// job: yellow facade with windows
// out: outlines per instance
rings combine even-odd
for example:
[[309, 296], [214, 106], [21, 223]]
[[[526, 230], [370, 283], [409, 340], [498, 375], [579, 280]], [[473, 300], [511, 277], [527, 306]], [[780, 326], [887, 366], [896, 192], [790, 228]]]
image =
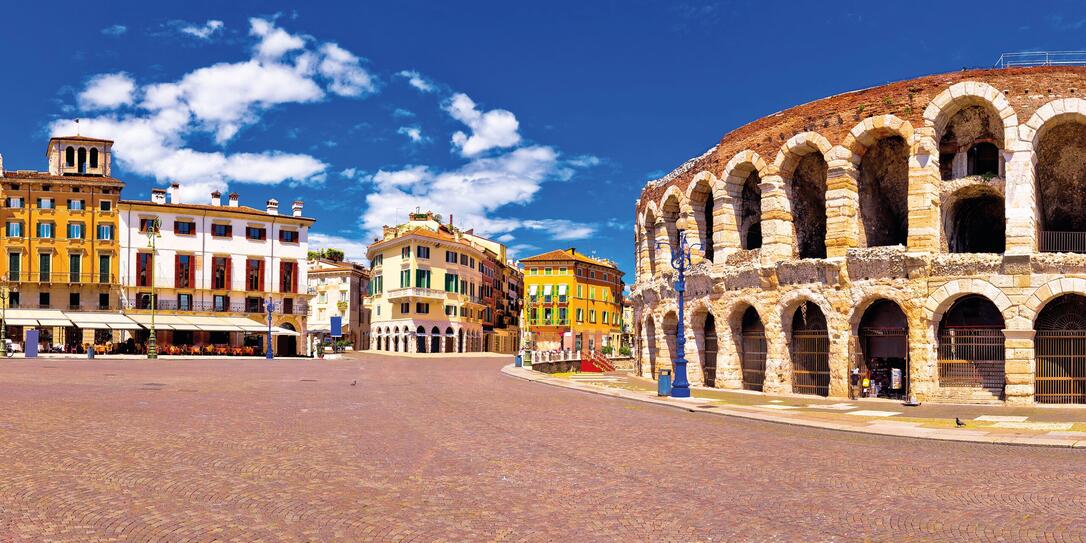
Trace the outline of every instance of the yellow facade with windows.
[[571, 248], [564, 250], [557, 250], [520, 260], [524, 270], [525, 344], [534, 349], [547, 350], [552, 349], [601, 350], [605, 347], [619, 348], [622, 329], [622, 294], [624, 289], [623, 274], [613, 262], [584, 255]]

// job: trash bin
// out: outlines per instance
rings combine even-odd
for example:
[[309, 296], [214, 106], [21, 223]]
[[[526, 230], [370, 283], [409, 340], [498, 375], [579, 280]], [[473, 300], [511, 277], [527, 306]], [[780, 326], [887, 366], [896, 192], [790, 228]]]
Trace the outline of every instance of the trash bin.
[[671, 388], [671, 369], [661, 369], [658, 373], [658, 396], [670, 396]]
[[95, 355], [95, 352], [93, 346], [89, 346], [87, 350], [87, 358], [90, 359], [94, 359]]
[[515, 367], [519, 367], [517, 368], [523, 367], [523, 359], [521, 354], [517, 354], [515, 358]]

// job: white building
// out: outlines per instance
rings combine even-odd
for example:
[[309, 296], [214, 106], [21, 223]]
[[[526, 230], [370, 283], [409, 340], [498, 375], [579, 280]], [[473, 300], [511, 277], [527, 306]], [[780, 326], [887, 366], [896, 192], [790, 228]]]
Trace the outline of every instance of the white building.
[[[157, 341], [161, 352], [169, 353], [171, 349], [225, 348], [234, 353], [255, 354], [262, 352], [267, 326], [265, 303], [270, 297], [274, 304], [272, 323], [275, 340], [273, 347], [278, 355], [307, 354], [300, 338], [306, 335], [308, 228], [316, 221], [302, 216], [303, 202], [294, 201], [291, 215], [279, 215], [277, 200], [268, 200], [265, 211], [240, 205], [237, 193], [230, 194], [227, 205], [222, 205], [220, 192], [211, 193], [209, 204], [178, 202], [179, 185], [173, 184], [169, 190], [153, 189], [150, 201], [121, 200], [119, 207], [119, 223], [121, 303], [128, 315], [141, 324], [149, 324], [153, 287], [155, 295]], [[149, 237], [157, 220], [158, 234], [155, 240], [156, 254], [152, 255]], [[134, 337], [137, 342], [146, 340], [147, 331], [139, 331], [144, 337]]]
[[331, 318], [337, 316], [342, 317], [342, 329], [343, 339], [350, 341], [354, 350], [368, 349], [369, 328], [370, 324], [369, 309], [364, 306], [364, 297], [369, 288], [369, 270], [363, 265], [347, 262], [336, 262], [324, 259], [316, 259], [308, 262], [308, 276], [309, 294], [313, 297], [309, 305], [308, 322], [308, 331], [312, 334], [330, 334]]

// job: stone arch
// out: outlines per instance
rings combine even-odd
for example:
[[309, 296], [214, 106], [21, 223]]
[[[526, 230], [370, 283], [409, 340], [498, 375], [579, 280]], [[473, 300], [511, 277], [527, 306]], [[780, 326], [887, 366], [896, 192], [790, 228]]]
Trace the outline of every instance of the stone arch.
[[1043, 308], [1051, 301], [1065, 294], [1077, 294], [1086, 295], [1086, 278], [1065, 277], [1051, 280], [1033, 290], [1023, 303], [1019, 307], [1018, 317], [1020, 321], [1027, 321], [1032, 323]]
[[657, 358], [658, 357], [657, 348], [658, 343], [657, 338], [657, 326], [655, 316], [650, 313], [646, 314], [643, 322], [646, 353], [646, 357], [649, 362], [649, 374], [648, 376], [655, 379], [658, 365]]
[[655, 202], [651, 201], [647, 204], [643, 215], [642, 230], [643, 240], [645, 244], [645, 250], [646, 268], [650, 277], [654, 276], [658, 268], [659, 249], [657, 245], [660, 240], [660, 234], [658, 224], [660, 215]]
[[761, 248], [762, 242], [761, 218], [763, 206], [761, 184], [768, 174], [769, 167], [763, 158], [754, 151], [744, 150], [735, 155], [727, 164], [723, 171], [723, 181], [725, 209], [722, 215], [723, 233], [723, 242], [726, 247], [736, 247], [746, 250]]
[[981, 295], [993, 303], [1002, 314], [1005, 322], [1009, 327], [1013, 327], [1012, 323], [1018, 322], [1015, 307], [1007, 296], [998, 287], [987, 281], [981, 279], [972, 278], [951, 281], [941, 286], [929, 295], [925, 301], [924, 308], [928, 316], [928, 321], [937, 327], [945, 312], [961, 297], [971, 294]]
[[721, 230], [720, 218], [721, 214], [718, 210], [722, 207], [720, 182], [711, 172], [703, 171], [695, 175], [686, 192], [686, 200], [691, 208], [692, 224], [686, 225], [695, 229], [697, 235], [696, 242], [701, 244], [701, 252], [709, 262], [714, 262], [716, 255], [716, 241]]
[[983, 105], [993, 110], [1003, 122], [1003, 136], [1002, 149], [1007, 150], [1015, 149], [1018, 139], [1018, 118], [1013, 108], [1003, 93], [987, 83], [975, 81], [964, 81], [952, 85], [933, 98], [924, 111], [924, 127], [932, 129], [934, 138], [938, 138], [952, 117], [962, 109], [970, 105]]
[[1086, 152], [1086, 100], [1079, 98], [1052, 100], [1040, 108], [1021, 129], [1024, 140], [1032, 146], [1035, 212], [1039, 238], [1038, 250], [1046, 252], [1086, 252], [1086, 165], [1082, 159], [1082, 153]]
[[1086, 122], [1086, 99], [1078, 98], [1064, 98], [1050, 101], [1036, 110], [1027, 122], [1019, 127], [1019, 140], [1030, 144], [1032, 148], [1036, 149], [1037, 145], [1046, 130], [1068, 119], [1075, 119], [1081, 122]]
[[[834, 382], [844, 379], [845, 371], [838, 370], [834, 376], [833, 362], [843, 357], [830, 331], [838, 328], [835, 323], [840, 317], [832, 312], [832, 307], [822, 295], [803, 289], [792, 292], [793, 296], [782, 297], [780, 317], [782, 325], [784, 350], [786, 355], [791, 392], [831, 396], [835, 391], [839, 395], [841, 386], [834, 386]], [[807, 325], [802, 331], [795, 329], [795, 321], [802, 314]], [[814, 308], [802, 312], [801, 308]]]
[[676, 186], [672, 184], [665, 192], [660, 201], [659, 211], [667, 241], [668, 253], [678, 244], [679, 220], [685, 214], [689, 207], [684, 193]]
[[854, 126], [841, 145], [852, 167], [846, 169], [848, 175], [855, 180], [858, 226], [858, 246], [865, 247], [906, 245], [908, 234], [908, 198], [910, 191], [910, 147], [914, 136], [911, 124], [892, 115], [884, 115], [868, 118]]
[[[691, 365], [687, 368], [697, 368], [697, 372], [691, 372], [690, 382], [707, 386], [719, 386], [716, 382], [720, 345], [720, 320], [713, 310], [710, 300], [706, 298], [700, 298], [693, 301], [690, 306], [687, 322], [687, 335], [692, 337], [694, 349], [690, 349], [697, 363]], [[707, 334], [706, 323], [711, 320], [712, 335]]]
[[[726, 341], [721, 343], [728, 348], [722, 348], [722, 368], [732, 374], [727, 382], [729, 388], [763, 391], [766, 378], [766, 364], [769, 348], [769, 339], [766, 331], [769, 324], [766, 320], [773, 315], [764, 309], [757, 299], [751, 296], [742, 296], [733, 303], [727, 313], [727, 319], [724, 328]], [[757, 316], [757, 323], [745, 323], [748, 311]]]
[[794, 254], [800, 258], [825, 258], [827, 254], [827, 201], [828, 162], [832, 147], [826, 138], [815, 132], [804, 132], [789, 139], [778, 153], [773, 168], [781, 177], [788, 210], [790, 214]]
[[[931, 100], [924, 113], [925, 126], [938, 150], [937, 156], [942, 179], [947, 180], [982, 174], [983, 168], [974, 170], [974, 162], [979, 165], [978, 158], [991, 150], [997, 163], [993, 167], [1000, 178], [1004, 175], [1006, 158], [1008, 154], [1018, 148], [1018, 118], [1005, 95], [987, 83], [967, 81], [954, 84]], [[977, 123], [982, 128], [984, 119], [979, 116], [986, 117], [988, 122], [998, 128], [1001, 133], [977, 132]], [[961, 119], [968, 135], [956, 134], [953, 125], [960, 114], [966, 116]]]
[[661, 326], [664, 339], [664, 344], [668, 354], [667, 359], [670, 367], [677, 355], [678, 341], [677, 332], [679, 315], [676, 309], [670, 308], [662, 310], [661, 321]]

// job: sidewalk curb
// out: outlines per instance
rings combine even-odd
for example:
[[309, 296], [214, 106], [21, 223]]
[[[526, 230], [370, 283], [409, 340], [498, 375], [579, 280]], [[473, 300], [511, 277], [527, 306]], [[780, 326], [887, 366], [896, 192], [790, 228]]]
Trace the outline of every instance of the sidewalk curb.
[[676, 403], [682, 400], [670, 400], [648, 397], [619, 389], [609, 389], [576, 383], [552, 377], [524, 368], [508, 365], [501, 368], [501, 372], [511, 377], [541, 384], [615, 398], [669, 407], [695, 413], [733, 417], [759, 421], [845, 432], [887, 436], [901, 438], [1022, 446], [1028, 446], [1058, 448], [1086, 448], [1086, 440], [1072, 440], [1034, 437], [953, 435], [952, 431], [940, 430], [929, 430], [921, 434], [892, 433], [882, 430], [814, 420], [803, 420], [766, 413], [755, 413], [719, 407], [711, 410], [699, 409], [692, 404]]

